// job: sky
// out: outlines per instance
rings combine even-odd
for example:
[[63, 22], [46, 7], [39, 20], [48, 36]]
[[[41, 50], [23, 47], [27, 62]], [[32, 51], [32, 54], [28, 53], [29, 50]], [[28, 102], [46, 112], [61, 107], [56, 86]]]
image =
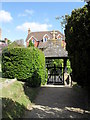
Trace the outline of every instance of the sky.
[[70, 15], [73, 9], [76, 9], [84, 6], [85, 4], [85, 2], [4, 2], [0, 3], [0, 27], [2, 30], [2, 39], [7, 38], [12, 41], [20, 39], [24, 39], [24, 43], [28, 33], [28, 28], [32, 29], [31, 30], [31, 32], [40, 31], [54, 30], [58, 30], [63, 33], [63, 31], [60, 24], [60, 20], [56, 20], [55, 17], [60, 16], [65, 16], [63, 15], [68, 14]]

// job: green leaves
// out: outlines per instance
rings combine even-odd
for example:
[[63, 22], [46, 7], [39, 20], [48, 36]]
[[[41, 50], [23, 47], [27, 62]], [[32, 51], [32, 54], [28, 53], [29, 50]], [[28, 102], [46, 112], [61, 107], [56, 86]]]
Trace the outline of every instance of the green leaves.
[[[43, 83], [45, 82], [43, 82], [45, 79], [45, 73], [46, 75], [45, 71], [46, 73], [45, 68], [45, 58], [43, 53], [37, 48], [29, 47], [31, 48], [19, 48], [15, 47], [17, 48], [8, 48], [4, 50], [3, 49], [2, 58], [2, 67], [3, 77], [12, 78], [18, 78], [16, 79], [20, 80], [24, 81], [22, 80], [29, 82], [30, 79], [31, 82], [30, 83], [35, 81], [38, 80], [36, 81], [40, 80], [42, 84]], [[36, 83], [37, 85], [37, 82]]]
[[32, 41], [30, 41], [28, 47], [34, 47], [34, 43], [33, 45]]
[[88, 73], [89, 75], [90, 71], [88, 66], [89, 64], [89, 54], [88, 50], [90, 49], [90, 35], [89, 31], [90, 27], [90, 3], [87, 4], [89, 5], [86, 5], [82, 8], [77, 9], [73, 10], [71, 16], [69, 16], [67, 20], [67, 24], [65, 28], [65, 34], [66, 48], [68, 52], [70, 58], [72, 70], [72, 77], [73, 81], [77, 81], [80, 85], [88, 85], [89, 78], [88, 80], [87, 75]]

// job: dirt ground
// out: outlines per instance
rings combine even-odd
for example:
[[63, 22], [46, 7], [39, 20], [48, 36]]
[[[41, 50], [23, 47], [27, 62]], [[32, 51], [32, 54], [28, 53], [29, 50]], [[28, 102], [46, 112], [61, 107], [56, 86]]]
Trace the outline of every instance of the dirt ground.
[[87, 94], [82, 89], [78, 87], [74, 88], [67, 86], [68, 87], [64, 86], [58, 86], [49, 85], [41, 87], [41, 89], [39, 93], [36, 98], [31, 110], [26, 111], [24, 117], [25, 118], [90, 118], [90, 111], [88, 111], [87, 106]]

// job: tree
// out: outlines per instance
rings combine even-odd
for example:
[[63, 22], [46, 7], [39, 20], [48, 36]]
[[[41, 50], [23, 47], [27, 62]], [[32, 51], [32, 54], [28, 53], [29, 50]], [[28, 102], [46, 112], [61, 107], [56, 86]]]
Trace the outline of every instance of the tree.
[[15, 41], [8, 45], [9, 48], [20, 47], [24, 47], [24, 45], [20, 44], [19, 44]]
[[90, 86], [89, 77], [90, 70], [89, 67], [89, 58], [90, 42], [90, 36], [89, 32], [90, 28], [90, 2], [87, 2], [89, 3], [82, 8], [76, 9], [72, 11], [71, 16], [68, 16], [67, 23], [65, 27], [65, 34], [66, 48], [68, 52], [70, 58], [72, 70], [72, 77], [73, 81], [76, 81], [79, 85], [84, 86]]
[[60, 20], [60, 22], [62, 30], [66, 29], [65, 28], [65, 24], [66, 26], [69, 15], [67, 14], [64, 16], [62, 16], [58, 17], [60, 16], [56, 17], [56, 20]]
[[8, 44], [11, 44], [12, 43], [11, 40], [8, 40]]
[[28, 47], [34, 47], [34, 43], [33, 45], [32, 41], [30, 41]]

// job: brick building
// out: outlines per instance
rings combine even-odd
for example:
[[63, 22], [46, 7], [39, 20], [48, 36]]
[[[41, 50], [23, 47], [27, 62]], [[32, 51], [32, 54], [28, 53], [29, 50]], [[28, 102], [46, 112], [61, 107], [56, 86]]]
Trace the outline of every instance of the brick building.
[[38, 48], [43, 50], [47, 45], [48, 42], [47, 41], [51, 39], [53, 39], [54, 36], [56, 38], [54, 39], [61, 41], [62, 47], [65, 48], [65, 44], [66, 45], [64, 40], [65, 36], [59, 31], [58, 30], [54, 31], [45, 31], [35, 32], [31, 32], [30, 28], [29, 30], [28, 28], [28, 34], [26, 40], [26, 46], [28, 46], [30, 41], [32, 41], [32, 42], [36, 48], [37, 46]]
[[2, 53], [2, 49], [6, 46], [8, 45], [8, 39], [6, 37], [3, 41], [2, 38], [2, 32], [0, 27], [0, 56]]

